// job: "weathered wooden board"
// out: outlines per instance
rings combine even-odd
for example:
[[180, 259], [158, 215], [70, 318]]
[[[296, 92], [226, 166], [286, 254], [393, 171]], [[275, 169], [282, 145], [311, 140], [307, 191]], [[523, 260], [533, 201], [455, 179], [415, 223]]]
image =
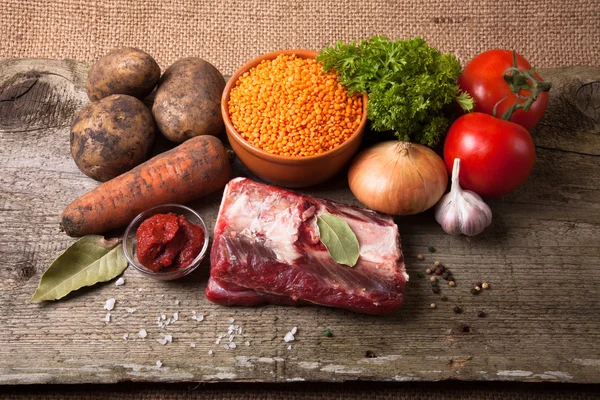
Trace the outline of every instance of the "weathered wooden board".
[[[0, 312], [2, 323], [0, 339], [0, 384], [142, 381], [218, 381], [385, 380], [398, 381], [447, 379], [600, 382], [600, 303], [598, 299], [600, 255], [600, 68], [580, 67], [544, 70], [541, 75], [555, 82], [549, 111], [534, 133], [538, 157], [534, 173], [523, 188], [505, 198], [489, 201], [494, 213], [493, 225], [483, 234], [472, 239], [445, 236], [430, 213], [398, 219], [410, 280], [407, 290], [408, 300], [402, 310], [388, 317], [365, 316], [334, 309], [306, 307], [225, 308], [208, 303], [203, 294], [209, 266], [179, 282], [155, 282], [130, 269], [123, 274], [127, 284], [118, 287], [112, 282], [80, 291], [57, 303], [26, 304], [45, 268], [72, 240], [59, 231], [59, 217], [65, 205], [97, 184], [78, 171], [69, 154], [69, 126], [74, 112], [87, 102], [83, 87], [87, 66], [71, 61], [33, 60], [6, 60], [0, 62]], [[416, 276], [438, 258], [454, 271], [457, 288], [442, 287], [447, 303], [431, 292], [429, 282]], [[309, 190], [318, 195], [356, 204], [343, 178]], [[220, 200], [220, 193], [193, 203], [212, 227]], [[244, 330], [234, 338], [237, 347], [225, 350], [231, 318]], [[472, 281], [489, 281], [492, 288], [477, 296], [468, 293]], [[161, 330], [157, 325], [157, 317], [179, 312], [179, 320]], [[110, 323], [104, 323], [104, 302], [113, 296], [117, 301]], [[299, 330], [290, 350], [282, 338], [295, 325]], [[167, 333], [173, 336], [173, 342], [163, 346], [156, 340]], [[459, 332], [460, 323], [469, 323], [472, 333]], [[191, 319], [193, 311], [206, 317], [201, 323]], [[462, 315], [451, 312], [456, 303], [464, 308]], [[146, 328], [149, 337], [141, 339], [136, 332]], [[236, 174], [248, 172], [236, 162]], [[333, 338], [324, 337], [324, 329], [332, 329]], [[488, 313], [486, 318], [477, 318], [479, 309]], [[438, 252], [429, 255], [427, 246], [434, 246]], [[218, 346], [214, 340], [225, 333], [225, 337]], [[425, 254], [425, 261], [416, 261], [419, 253]], [[135, 313], [127, 313], [126, 307], [136, 307]], [[438, 303], [438, 309], [429, 309], [432, 302]]]

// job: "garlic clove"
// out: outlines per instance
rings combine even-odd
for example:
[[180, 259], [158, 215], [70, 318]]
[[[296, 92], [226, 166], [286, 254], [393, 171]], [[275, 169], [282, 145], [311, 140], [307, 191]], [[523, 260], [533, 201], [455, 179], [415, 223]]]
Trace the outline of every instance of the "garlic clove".
[[454, 162], [452, 177], [452, 184], [450, 193], [444, 195], [435, 208], [435, 218], [445, 232], [452, 235], [456, 235], [463, 234], [469, 236], [474, 236], [482, 232], [485, 228], [491, 224], [492, 218], [492, 212], [488, 205], [475, 192], [463, 190], [460, 186], [458, 177], [460, 169], [460, 159], [456, 158]]
[[460, 232], [468, 236], [473, 236], [482, 232], [491, 222], [491, 211], [487, 205], [480, 198], [478, 203], [471, 202], [466, 199], [468, 195], [472, 200], [476, 200], [474, 194], [463, 190], [463, 197], [461, 197], [459, 202], [461, 211], [459, 213], [461, 218], [460, 227]]
[[435, 216], [436, 220], [442, 227], [445, 232], [451, 235], [457, 235], [461, 233], [460, 226], [460, 221], [459, 212], [453, 204], [453, 200], [451, 194], [449, 193], [442, 198], [436, 207], [435, 212]]

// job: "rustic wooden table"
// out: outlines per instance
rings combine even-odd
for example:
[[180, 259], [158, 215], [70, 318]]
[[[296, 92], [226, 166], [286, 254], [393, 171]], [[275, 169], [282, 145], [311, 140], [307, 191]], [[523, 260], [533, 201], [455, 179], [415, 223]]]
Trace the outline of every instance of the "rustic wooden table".
[[[129, 268], [124, 274], [125, 286], [115, 286], [114, 281], [78, 291], [58, 302], [26, 304], [47, 265], [73, 240], [59, 231], [59, 215], [69, 202], [98, 184], [77, 170], [69, 151], [69, 125], [75, 112], [88, 102], [84, 89], [86, 65], [70, 61], [38, 60], [5, 60], [0, 62], [0, 312], [2, 324], [0, 339], [0, 384], [113, 382], [124, 381], [317, 381], [368, 380], [405, 381], [442, 379], [600, 382], [600, 303], [598, 299], [600, 255], [600, 68], [578, 67], [542, 70], [541, 74], [554, 83], [548, 112], [534, 132], [538, 158], [533, 174], [524, 187], [509, 196], [489, 202], [494, 214], [492, 226], [474, 239], [444, 235], [431, 213], [397, 219], [409, 274], [406, 305], [397, 313], [383, 318], [318, 307], [225, 308], [206, 301], [203, 293], [210, 265], [178, 282], [154, 281]], [[455, 272], [456, 288], [442, 287], [446, 302], [432, 292], [428, 281], [416, 275], [439, 259]], [[342, 178], [309, 190], [316, 195], [357, 204]], [[192, 204], [212, 227], [220, 201], [219, 192]], [[492, 288], [474, 297], [469, 291], [473, 281], [488, 281]], [[234, 335], [235, 348], [227, 349], [229, 325], [241, 326], [243, 333]], [[169, 318], [178, 311], [179, 320], [162, 329], [156, 324], [162, 314]], [[104, 322], [106, 299], [117, 299], [110, 323]], [[299, 332], [289, 350], [282, 337], [295, 326]], [[161, 346], [156, 340], [168, 332], [174, 342]], [[237, 161], [236, 175], [250, 175]], [[462, 323], [470, 325], [470, 334], [458, 329]], [[140, 328], [149, 332], [145, 340], [137, 336]], [[463, 307], [461, 315], [451, 312], [455, 304]], [[193, 312], [206, 317], [200, 322], [192, 319]], [[331, 338], [324, 336], [325, 328], [334, 332]], [[484, 319], [476, 316], [481, 309], [488, 315]], [[425, 261], [416, 260], [419, 253], [425, 254]], [[427, 251], [430, 245], [437, 250], [433, 255]]]

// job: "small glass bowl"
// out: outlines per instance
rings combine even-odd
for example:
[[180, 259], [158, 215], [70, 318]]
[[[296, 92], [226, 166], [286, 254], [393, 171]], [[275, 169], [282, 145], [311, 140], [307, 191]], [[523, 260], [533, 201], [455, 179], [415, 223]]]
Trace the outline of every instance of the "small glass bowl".
[[[209, 237], [205, 223], [198, 213], [191, 209], [185, 206], [177, 204], [166, 204], [151, 208], [141, 213], [128, 225], [123, 238], [123, 248], [126, 258], [133, 267], [142, 273], [158, 280], [172, 280], [180, 278], [187, 275], [196, 269], [200, 265], [204, 258], [208, 249]], [[199, 225], [202, 229], [205, 237], [203, 246], [199, 254], [190, 264], [185, 267], [164, 272], [157, 272], [150, 270], [142, 265], [138, 260], [136, 251], [137, 247], [137, 241], [136, 232], [142, 222], [155, 214], [171, 213], [184, 216], [191, 224]]]

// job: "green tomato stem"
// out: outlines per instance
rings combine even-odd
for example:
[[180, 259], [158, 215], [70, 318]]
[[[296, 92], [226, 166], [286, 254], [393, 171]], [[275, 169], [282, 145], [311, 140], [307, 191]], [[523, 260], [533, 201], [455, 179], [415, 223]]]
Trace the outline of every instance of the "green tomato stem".
[[[513, 104], [502, 114], [501, 119], [510, 121], [514, 112], [521, 109], [527, 112], [542, 92], [548, 92], [551, 88], [551, 82], [541, 81], [534, 76], [535, 71], [533, 68], [529, 70], [519, 70], [517, 65], [516, 52], [513, 50], [513, 65], [505, 70], [504, 75], [504, 79], [507, 83], [511, 91], [517, 98]], [[496, 111], [499, 104], [508, 98], [508, 94], [494, 106], [493, 115], [497, 116]], [[519, 94], [519, 90], [527, 90], [531, 92], [529, 96], [523, 96]], [[521, 103], [520, 100], [526, 100]]]

